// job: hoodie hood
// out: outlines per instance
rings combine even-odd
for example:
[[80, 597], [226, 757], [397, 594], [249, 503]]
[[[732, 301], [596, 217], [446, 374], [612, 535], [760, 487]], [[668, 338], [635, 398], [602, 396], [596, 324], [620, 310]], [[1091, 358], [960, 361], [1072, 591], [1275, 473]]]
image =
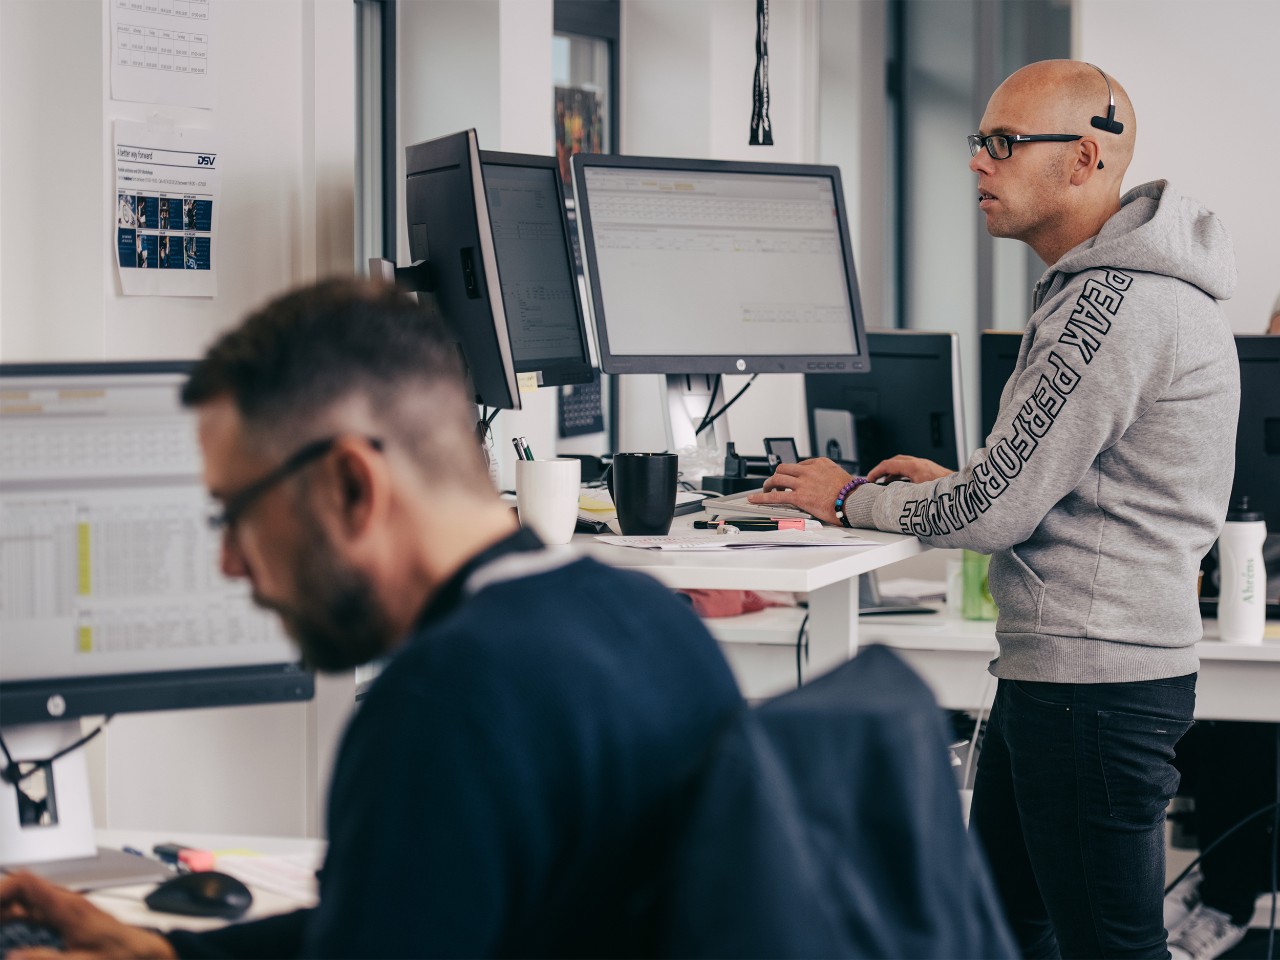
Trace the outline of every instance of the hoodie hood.
[[1048, 272], [1068, 275], [1103, 267], [1158, 274], [1183, 280], [1218, 300], [1229, 299], [1236, 289], [1237, 269], [1232, 241], [1220, 219], [1196, 201], [1181, 195], [1163, 179], [1138, 186], [1121, 197], [1121, 208], [1104, 225], [1098, 234], [1066, 253]]

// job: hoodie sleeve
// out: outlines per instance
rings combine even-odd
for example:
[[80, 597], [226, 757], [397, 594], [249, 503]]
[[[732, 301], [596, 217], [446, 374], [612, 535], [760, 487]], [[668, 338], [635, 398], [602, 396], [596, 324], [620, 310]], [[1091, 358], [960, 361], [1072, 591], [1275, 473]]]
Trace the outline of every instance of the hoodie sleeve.
[[1144, 290], [1134, 276], [1117, 270], [1101, 269], [1077, 275], [1032, 320], [1034, 332], [1025, 360], [1004, 392], [997, 420], [986, 442], [957, 473], [923, 484], [899, 482], [883, 487], [863, 485], [851, 500], [849, 517], [855, 525], [914, 535], [932, 546], [966, 548], [985, 553], [1006, 549], [1027, 540], [1051, 509], [1096, 470], [1097, 456], [1117, 442], [1133, 422], [1165, 391], [1173, 376], [1177, 347], [1177, 308], [1168, 289]]

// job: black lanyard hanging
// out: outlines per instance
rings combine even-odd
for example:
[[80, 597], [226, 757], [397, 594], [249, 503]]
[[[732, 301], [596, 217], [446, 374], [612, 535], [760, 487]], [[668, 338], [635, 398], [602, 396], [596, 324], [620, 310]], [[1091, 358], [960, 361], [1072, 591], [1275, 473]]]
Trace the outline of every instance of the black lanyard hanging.
[[756, 62], [753, 87], [753, 107], [749, 145], [773, 145], [773, 140], [769, 112], [768, 63], [768, 0], [757, 0]]

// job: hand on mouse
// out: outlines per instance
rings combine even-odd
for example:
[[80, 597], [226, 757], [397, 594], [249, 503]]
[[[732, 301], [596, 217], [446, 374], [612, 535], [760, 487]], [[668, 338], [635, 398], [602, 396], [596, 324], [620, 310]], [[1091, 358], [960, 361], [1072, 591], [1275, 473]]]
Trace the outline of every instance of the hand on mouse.
[[870, 482], [879, 482], [883, 480], [904, 480], [914, 483], [928, 482], [956, 472], [929, 460], [905, 455], [897, 455], [879, 463], [868, 472], [867, 477]]
[[168, 940], [156, 933], [124, 924], [92, 904], [84, 897], [27, 872], [18, 872], [0, 878], [0, 919], [19, 917], [55, 930], [65, 943], [62, 952], [30, 951], [19, 954], [24, 957], [77, 958], [101, 958], [105, 960], [128, 960], [132, 958], [175, 958], [176, 954]]
[[850, 476], [829, 458], [814, 458], [795, 464], [779, 464], [774, 474], [764, 482], [764, 492], [747, 497], [748, 502], [755, 504], [784, 504], [794, 506], [809, 513], [825, 523], [837, 524], [834, 502], [842, 487], [850, 481]]

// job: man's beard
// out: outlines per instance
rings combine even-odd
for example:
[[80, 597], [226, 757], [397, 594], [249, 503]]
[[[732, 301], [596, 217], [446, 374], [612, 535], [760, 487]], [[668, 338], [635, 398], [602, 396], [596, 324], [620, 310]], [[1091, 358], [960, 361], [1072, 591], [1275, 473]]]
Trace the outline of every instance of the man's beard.
[[286, 631], [298, 645], [304, 662], [309, 667], [322, 672], [338, 673], [368, 662], [383, 654], [390, 647], [392, 630], [385, 612], [379, 604], [369, 578], [340, 559], [323, 529], [314, 517], [299, 507], [299, 519], [304, 531], [295, 570], [294, 585], [297, 603], [289, 604], [254, 594], [255, 604], [278, 613]]

